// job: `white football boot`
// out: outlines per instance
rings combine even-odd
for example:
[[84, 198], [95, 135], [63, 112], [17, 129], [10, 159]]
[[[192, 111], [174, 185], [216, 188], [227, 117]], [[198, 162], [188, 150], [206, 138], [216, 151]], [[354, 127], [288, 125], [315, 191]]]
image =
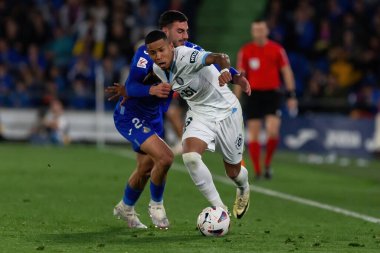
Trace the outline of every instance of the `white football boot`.
[[157, 228], [164, 229], [168, 229], [170, 224], [169, 225], [169, 221], [166, 215], [166, 212], [164, 207], [163, 204], [154, 204], [150, 203], [148, 208], [149, 214], [155, 227]]
[[138, 217], [138, 214], [135, 212], [134, 207], [129, 207], [124, 204], [121, 200], [115, 207], [113, 211], [114, 217], [115, 215], [118, 219], [122, 219], [126, 221], [129, 228], [147, 229], [147, 226], [142, 223], [141, 222]]

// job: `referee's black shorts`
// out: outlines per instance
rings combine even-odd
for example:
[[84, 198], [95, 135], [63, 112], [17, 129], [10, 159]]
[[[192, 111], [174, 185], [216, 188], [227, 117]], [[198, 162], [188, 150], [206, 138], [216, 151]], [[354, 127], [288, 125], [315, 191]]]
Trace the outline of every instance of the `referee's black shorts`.
[[262, 119], [268, 115], [272, 115], [281, 116], [280, 106], [281, 108], [282, 94], [280, 91], [276, 90], [261, 91], [253, 90], [250, 97], [246, 96], [243, 107], [243, 113], [246, 120], [251, 119]]

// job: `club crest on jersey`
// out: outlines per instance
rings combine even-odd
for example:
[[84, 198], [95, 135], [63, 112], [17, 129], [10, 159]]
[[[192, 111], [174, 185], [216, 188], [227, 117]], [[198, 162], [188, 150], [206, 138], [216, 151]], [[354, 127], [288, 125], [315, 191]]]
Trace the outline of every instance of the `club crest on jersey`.
[[143, 131], [144, 133], [148, 133], [152, 130], [151, 129], [147, 127], [143, 127]]
[[184, 84], [184, 80], [180, 77], [179, 76], [175, 78], [175, 80], [180, 86]]
[[148, 62], [145, 58], [141, 57], [140, 57], [137, 63], [137, 67], [141, 68], [145, 68], [148, 66], [146, 66]]
[[242, 135], [243, 134], [239, 134], [239, 136], [237, 138], [235, 142], [235, 147], [238, 149], [240, 149], [242, 145], [243, 140]]
[[192, 52], [192, 53], [190, 57], [190, 63], [195, 63], [196, 58], [199, 52], [200, 51], [196, 51]]

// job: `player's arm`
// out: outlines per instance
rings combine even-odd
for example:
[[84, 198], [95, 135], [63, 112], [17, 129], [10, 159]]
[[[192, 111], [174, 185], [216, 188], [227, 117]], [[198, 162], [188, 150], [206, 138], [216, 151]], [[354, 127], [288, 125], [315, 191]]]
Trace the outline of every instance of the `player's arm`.
[[[214, 64], [218, 64], [221, 68], [220, 72], [221, 74], [219, 77], [219, 82], [221, 86], [222, 86], [231, 81], [232, 80], [232, 76], [230, 72], [230, 63], [228, 55], [224, 54], [216, 53], [211, 53], [206, 57], [205, 62], [206, 65], [211, 65], [208, 63]], [[247, 80], [244, 76], [239, 76], [240, 79], [241, 80], [235, 83], [240, 86], [243, 91], [249, 95], [251, 94], [251, 88], [249, 83]]]
[[219, 84], [222, 86], [226, 84], [232, 80], [232, 77], [230, 72], [229, 71], [230, 65], [230, 61], [228, 55], [221, 53], [211, 53], [207, 54], [204, 60], [204, 65], [209, 66], [207, 65], [215, 64], [219, 65], [221, 69], [220, 72], [219, 80]]
[[240, 49], [237, 56], [237, 68], [240, 73], [233, 82], [236, 84], [233, 89], [235, 96], [240, 100], [241, 96], [243, 90], [249, 97], [251, 94], [251, 86], [249, 82], [245, 76], [246, 70], [245, 64], [244, 53], [243, 49]]
[[294, 116], [297, 114], [298, 110], [298, 104], [296, 96], [295, 87], [295, 81], [294, 77], [293, 72], [289, 63], [289, 61], [285, 51], [282, 47], [279, 51], [279, 61], [281, 74], [282, 74], [285, 85], [286, 91], [287, 105], [289, 113]]
[[288, 108], [289, 113], [296, 116], [297, 112], [298, 104], [295, 89], [295, 82], [293, 72], [289, 64], [281, 68], [281, 73], [282, 73], [286, 89], [287, 106]]
[[[133, 70], [131, 67], [131, 71], [125, 85], [126, 86], [127, 94], [131, 97], [139, 97], [156, 96], [160, 98], [167, 98], [171, 90], [170, 84], [166, 83], [160, 82], [161, 80], [156, 77], [157, 76], [153, 77], [154, 74], [152, 68], [150, 68], [148, 73], [146, 73], [137, 69]], [[156, 80], [157, 83], [153, 83], [151, 80]], [[143, 84], [147, 82], [151, 82], [151, 83]], [[150, 81], [147, 79], [151, 79]]]
[[107, 93], [112, 95], [108, 98], [108, 101], [111, 101], [115, 99], [119, 99], [120, 96], [123, 97], [122, 102], [121, 100], [120, 104], [123, 105], [129, 97], [124, 86], [118, 83], [114, 83], [113, 86], [108, 86], [105, 90], [106, 94]]
[[[239, 71], [234, 68], [230, 66], [229, 69], [229, 71], [232, 77], [232, 82], [241, 86], [246, 86], [246, 84], [249, 84], [247, 79], [245, 77], [244, 73], [239, 73]], [[187, 41], [184, 46], [195, 49], [199, 51], [204, 51], [204, 49], [198, 45], [195, 44]], [[222, 70], [221, 66], [217, 64], [214, 64], [216, 68], [220, 71]]]
[[[141, 97], [156, 96], [162, 98], [168, 97], [170, 90], [170, 85], [164, 83], [160, 83], [156, 85], [152, 85], [153, 83], [144, 84], [149, 76], [153, 74], [153, 63], [146, 52], [144, 45], [137, 50], [137, 51], [132, 61], [131, 66], [130, 73], [125, 83], [126, 94], [131, 97]], [[159, 79], [155, 80], [160, 81]]]

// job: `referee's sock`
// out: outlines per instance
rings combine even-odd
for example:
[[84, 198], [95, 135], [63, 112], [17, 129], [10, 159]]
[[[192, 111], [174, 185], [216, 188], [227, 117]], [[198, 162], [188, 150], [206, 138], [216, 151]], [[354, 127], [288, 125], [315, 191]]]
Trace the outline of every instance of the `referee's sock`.
[[248, 144], [248, 148], [250, 156], [254, 166], [254, 171], [256, 176], [260, 176], [261, 175], [260, 156], [260, 143], [257, 141], [253, 141]]
[[265, 168], [270, 168], [271, 163], [273, 155], [277, 147], [279, 140], [279, 138], [277, 137], [274, 138], [272, 137], [268, 139], [266, 147], [265, 165]]

